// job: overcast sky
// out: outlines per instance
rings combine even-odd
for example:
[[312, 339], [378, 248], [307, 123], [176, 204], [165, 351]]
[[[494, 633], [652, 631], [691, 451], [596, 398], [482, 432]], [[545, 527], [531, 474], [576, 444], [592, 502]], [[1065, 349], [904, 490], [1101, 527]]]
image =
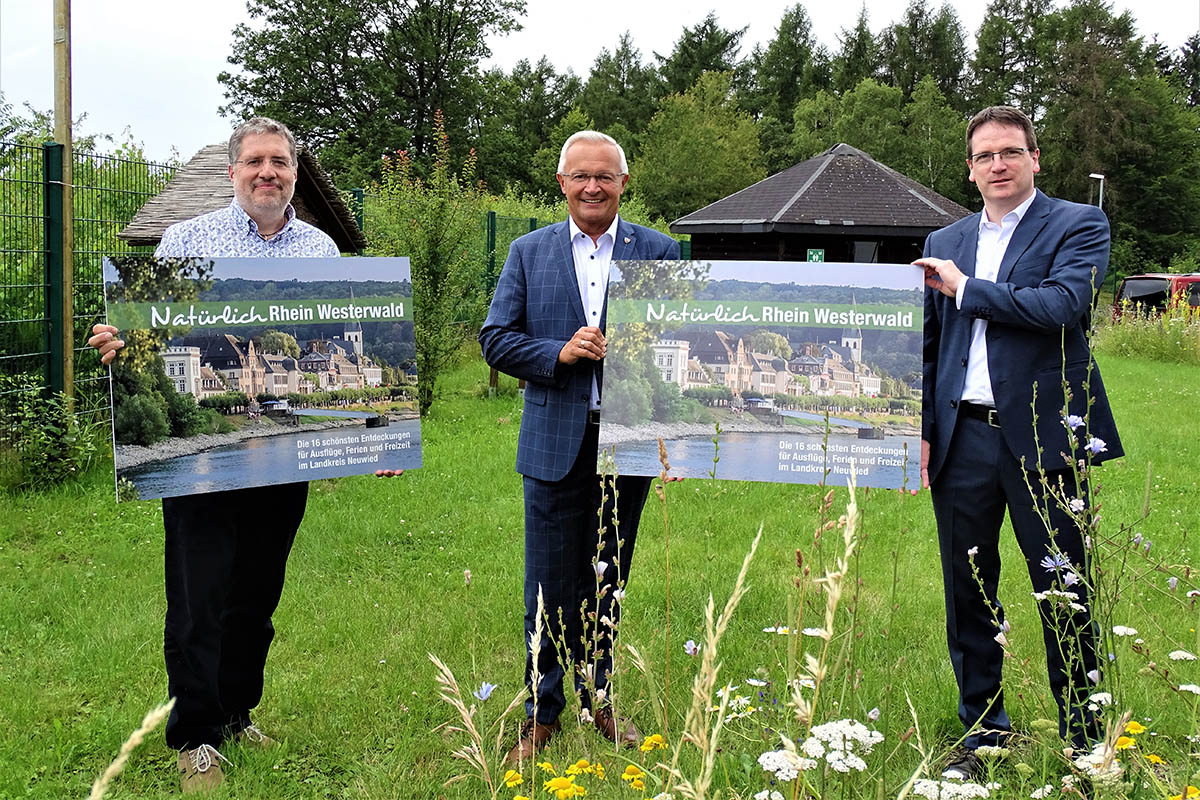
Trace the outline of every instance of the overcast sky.
[[[85, 0], [74, 3], [72, 24], [74, 113], [87, 115], [80, 132], [119, 134], [128, 129], [152, 158], [163, 159], [175, 153], [186, 159], [204, 145], [227, 139], [232, 124], [216, 111], [225, 99], [215, 76], [226, 68], [233, 26], [247, 20], [244, 0]], [[559, 0], [528, 0], [522, 31], [492, 40], [492, 63], [509, 69], [520, 57], [535, 61], [544, 54], [560, 71], [568, 68], [585, 77], [601, 48], [612, 48], [623, 31], [630, 30], [645, 62], [655, 53], [668, 54], [684, 26], [696, 25], [712, 9], [724, 28], [750, 27], [743, 39], [742, 56], [773, 37], [780, 18], [794, 0], [654, 0], [612, 0], [595, 6], [597, 14], [583, 25], [580, 5]], [[52, 1], [48, 0], [0, 0], [0, 91], [18, 110], [27, 102], [47, 112], [53, 107]], [[1173, 50], [1200, 28], [1200, 0], [1165, 0], [1135, 4], [1126, 0], [1114, 0], [1115, 10], [1132, 9], [1142, 35], [1155, 36]], [[860, 5], [855, 2], [805, 2], [818, 40], [835, 49], [840, 31], [854, 25]], [[870, 0], [870, 23], [875, 32], [901, 18], [908, 0]], [[981, 22], [986, 4], [981, 0], [951, 0], [963, 24], [972, 37]]]

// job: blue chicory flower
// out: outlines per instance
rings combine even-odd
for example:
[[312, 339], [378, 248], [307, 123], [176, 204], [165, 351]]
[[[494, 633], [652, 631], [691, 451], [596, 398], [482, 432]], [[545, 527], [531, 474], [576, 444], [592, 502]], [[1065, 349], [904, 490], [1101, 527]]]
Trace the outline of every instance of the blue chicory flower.
[[1047, 572], [1056, 572], [1062, 570], [1068, 569], [1072, 566], [1070, 560], [1060, 553], [1053, 553], [1044, 557], [1040, 562], [1040, 566], [1044, 568]]
[[497, 687], [497, 685], [485, 681], [481, 683], [480, 688], [472, 693], [474, 697], [481, 701], [486, 701]]
[[1091, 437], [1085, 447], [1086, 450], [1094, 455], [1104, 452], [1106, 452], [1107, 448], [1105, 441], [1097, 437]]

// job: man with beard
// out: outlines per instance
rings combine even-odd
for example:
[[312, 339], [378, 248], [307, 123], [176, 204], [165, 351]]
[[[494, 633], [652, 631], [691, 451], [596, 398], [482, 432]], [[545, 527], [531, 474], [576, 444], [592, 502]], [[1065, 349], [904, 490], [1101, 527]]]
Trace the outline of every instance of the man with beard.
[[[266, 656], [274, 634], [271, 618], [281, 597], [287, 559], [305, 510], [309, 484], [295, 483], [164, 498], [166, 615], [164, 646], [169, 695], [177, 700], [166, 726], [167, 745], [179, 751], [178, 764], [183, 792], [212, 790], [223, 781], [222, 761], [229, 762], [217, 749], [230, 740], [264, 748], [275, 743], [251, 723], [250, 712], [261, 701]], [[297, 178], [296, 141], [284, 124], [259, 116], [239, 125], [228, 142], [228, 172], [235, 195], [228, 207], [169, 226], [154, 254], [158, 257], [338, 257], [338, 247], [326, 233], [297, 218], [291, 202]], [[102, 363], [109, 364], [123, 345], [114, 326], [96, 325], [88, 344], [100, 350]]]

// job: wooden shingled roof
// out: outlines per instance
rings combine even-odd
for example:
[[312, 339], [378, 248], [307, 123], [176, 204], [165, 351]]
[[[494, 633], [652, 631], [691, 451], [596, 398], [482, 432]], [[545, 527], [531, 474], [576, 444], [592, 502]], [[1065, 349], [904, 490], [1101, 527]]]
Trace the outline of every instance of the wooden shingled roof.
[[971, 214], [969, 210], [872, 158], [869, 154], [845, 144], [838, 144], [822, 153], [674, 221], [669, 228], [677, 234], [703, 233], [758, 232], [832, 233], [832, 229], [849, 229], [869, 235], [926, 234]]
[[[228, 206], [233, 197], [233, 186], [228, 175], [227, 145], [222, 143], [205, 146], [185, 165], [178, 170], [160, 193], [147, 201], [128, 224], [118, 233], [118, 237], [134, 245], [157, 245], [165, 229], [172, 224]], [[316, 226], [332, 237], [341, 252], [356, 252], [366, 247], [366, 238], [358, 226], [353, 213], [335, 186], [310, 152], [300, 147], [298, 151], [298, 177], [292, 202], [299, 218]]]

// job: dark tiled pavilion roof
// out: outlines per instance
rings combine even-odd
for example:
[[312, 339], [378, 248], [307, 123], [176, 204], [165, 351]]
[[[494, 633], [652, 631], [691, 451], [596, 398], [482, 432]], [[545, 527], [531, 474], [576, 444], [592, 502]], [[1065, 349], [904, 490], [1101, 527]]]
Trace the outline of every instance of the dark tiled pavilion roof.
[[969, 215], [970, 211], [872, 158], [869, 154], [845, 144], [841, 144], [672, 222], [670, 228], [674, 233], [735, 232], [780, 232], [831, 233], [853, 227], [855, 231], [873, 234], [924, 234]]
[[[227, 144], [221, 143], [206, 146], [196, 153], [189, 162], [178, 170], [160, 193], [147, 201], [117, 236], [133, 245], [158, 245], [166, 226], [228, 206], [233, 197], [233, 187], [227, 172]], [[295, 194], [292, 201], [299, 218], [316, 226], [331, 235], [341, 252], [355, 252], [366, 247], [366, 240], [345, 200], [311, 153], [306, 149], [298, 148], [299, 167]]]

